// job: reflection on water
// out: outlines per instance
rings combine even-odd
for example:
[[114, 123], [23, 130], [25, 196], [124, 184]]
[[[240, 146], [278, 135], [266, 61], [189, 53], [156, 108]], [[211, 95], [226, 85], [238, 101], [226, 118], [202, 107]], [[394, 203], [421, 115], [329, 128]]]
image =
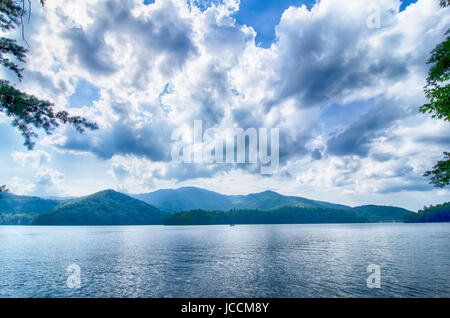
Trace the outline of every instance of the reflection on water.
[[[44, 227], [0, 226], [0, 297], [369, 297], [450, 297], [450, 248], [450, 224], [348, 224], [342, 225], [254, 225], [186, 227], [142, 226], [108, 227]], [[381, 266], [381, 289], [369, 289], [366, 284], [367, 268], [371, 263]], [[81, 289], [71, 289], [66, 286], [67, 274], [66, 269], [72, 263], [81, 267]]]

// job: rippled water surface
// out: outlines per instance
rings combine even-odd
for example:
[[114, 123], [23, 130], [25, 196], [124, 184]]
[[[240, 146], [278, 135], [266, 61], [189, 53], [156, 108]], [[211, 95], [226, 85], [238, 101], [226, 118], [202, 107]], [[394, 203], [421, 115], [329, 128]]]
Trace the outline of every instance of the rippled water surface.
[[[256, 225], [180, 227], [150, 226], [99, 227], [46, 227], [0, 226], [0, 297], [423, 297], [450, 297], [450, 223], [444, 224], [269, 225]], [[65, 270], [71, 263], [81, 267], [81, 289], [69, 289], [66, 284], [69, 273]], [[367, 267], [370, 263], [381, 267], [381, 289], [367, 288]]]

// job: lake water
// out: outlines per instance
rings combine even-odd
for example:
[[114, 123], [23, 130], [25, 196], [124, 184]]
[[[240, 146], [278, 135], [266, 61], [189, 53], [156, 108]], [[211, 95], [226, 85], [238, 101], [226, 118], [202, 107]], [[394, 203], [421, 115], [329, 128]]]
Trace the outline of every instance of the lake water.
[[[424, 297], [450, 297], [450, 223], [444, 224], [350, 224], [328, 225], [259, 225], [166, 227], [162, 226], [62, 227], [0, 226], [0, 297]], [[66, 284], [69, 274], [66, 269], [72, 263], [81, 268], [81, 289], [69, 289]], [[381, 289], [368, 288], [366, 281], [370, 274], [366, 269], [371, 263], [380, 266]]]

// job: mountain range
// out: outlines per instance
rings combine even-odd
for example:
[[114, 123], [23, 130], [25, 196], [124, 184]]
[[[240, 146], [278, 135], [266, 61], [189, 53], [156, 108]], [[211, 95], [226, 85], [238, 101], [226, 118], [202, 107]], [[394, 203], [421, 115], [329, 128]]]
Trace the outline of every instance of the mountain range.
[[286, 207], [309, 208], [320, 208], [345, 210], [354, 212], [358, 217], [362, 217], [374, 222], [387, 221], [402, 221], [405, 216], [413, 213], [403, 208], [388, 206], [366, 205], [353, 208], [349, 206], [314, 200], [293, 196], [285, 196], [272, 191], [268, 191], [245, 195], [226, 195], [204, 189], [193, 187], [185, 187], [177, 189], [164, 189], [145, 194], [130, 195], [136, 198], [154, 206], [169, 213], [179, 212], [193, 210], [216, 211], [241, 210], [277, 210]]
[[285, 206], [296, 207], [320, 207], [340, 209], [351, 209], [347, 206], [319, 201], [311, 200], [300, 197], [290, 196], [285, 196], [272, 191], [268, 191], [245, 195], [226, 195], [204, 189], [193, 187], [185, 187], [177, 189], [164, 189], [145, 194], [130, 195], [169, 213], [198, 209], [209, 211], [217, 210], [248, 209], [269, 210], [278, 209]]
[[101, 191], [91, 195], [77, 198], [63, 198], [53, 197], [49, 199], [36, 197], [22, 196], [6, 193], [0, 201], [0, 224], [70, 225], [122, 225], [163, 224], [171, 214], [184, 211], [239, 211], [237, 220], [250, 220], [257, 223], [277, 222], [272, 220], [278, 215], [280, 222], [284, 220], [296, 223], [310, 222], [317, 220], [324, 222], [328, 220], [356, 222], [382, 222], [402, 221], [405, 217], [414, 213], [399, 207], [369, 205], [354, 208], [347, 206], [292, 196], [287, 196], [271, 191], [245, 195], [226, 195], [204, 189], [192, 187], [160, 190], [145, 194], [128, 195], [110, 190]]

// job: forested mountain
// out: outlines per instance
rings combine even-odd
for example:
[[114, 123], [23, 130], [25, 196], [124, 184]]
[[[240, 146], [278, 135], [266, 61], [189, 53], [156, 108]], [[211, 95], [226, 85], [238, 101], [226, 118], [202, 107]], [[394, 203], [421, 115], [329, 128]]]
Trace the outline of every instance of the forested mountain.
[[121, 193], [116, 192], [112, 190], [106, 190], [88, 196], [70, 200], [52, 210], [52, 211], [40, 214], [33, 219], [31, 224], [36, 225], [139, 225], [162, 224], [167, 214], [150, 205]]
[[19, 214], [17, 213], [32, 214], [34, 215], [51, 210], [61, 203], [55, 200], [50, 200], [32, 196], [21, 196], [8, 193], [2, 193], [2, 197], [0, 200], [0, 213], [11, 214]]
[[276, 209], [287, 206], [296, 207], [321, 207], [346, 209], [351, 209], [350, 207], [342, 205], [312, 200], [306, 199], [301, 197], [285, 196], [272, 191], [267, 191], [259, 193], [244, 195], [226, 195], [215, 192], [193, 187], [183, 187], [185, 188], [159, 190], [152, 193], [132, 195], [132, 196], [145, 202], [153, 205], [167, 212], [178, 212], [197, 209], [210, 211], [215, 210], [227, 211], [233, 209], [252, 209], [267, 210]]
[[29, 224], [32, 218], [38, 214], [52, 210], [64, 201], [49, 200], [31, 196], [20, 196], [8, 193], [2, 193], [2, 198], [0, 198], [0, 224], [10, 224], [14, 225], [23, 224]]
[[396, 207], [386, 206], [367, 205], [354, 208], [348, 206], [320, 201], [312, 200], [301, 197], [291, 196], [285, 196], [272, 191], [267, 191], [259, 193], [244, 195], [225, 195], [215, 192], [193, 187], [188, 187], [184, 188], [160, 190], [146, 194], [132, 195], [136, 198], [153, 205], [169, 213], [195, 210], [212, 211], [249, 210], [257, 210], [261, 211], [278, 210], [285, 207], [335, 209], [353, 211], [358, 216], [371, 222], [380, 222], [403, 221], [405, 216], [414, 213], [405, 209]]
[[194, 209], [213, 210], [228, 210], [233, 208], [233, 204], [230, 196], [203, 189], [192, 187], [184, 187], [186, 188], [174, 189], [162, 189], [150, 193], [144, 194], [130, 195], [136, 198], [154, 206], [164, 211], [172, 213]]

